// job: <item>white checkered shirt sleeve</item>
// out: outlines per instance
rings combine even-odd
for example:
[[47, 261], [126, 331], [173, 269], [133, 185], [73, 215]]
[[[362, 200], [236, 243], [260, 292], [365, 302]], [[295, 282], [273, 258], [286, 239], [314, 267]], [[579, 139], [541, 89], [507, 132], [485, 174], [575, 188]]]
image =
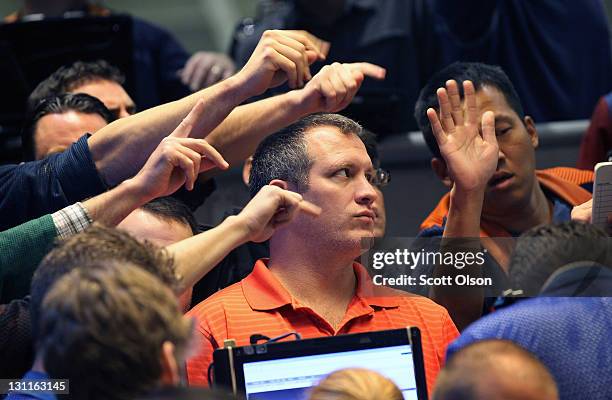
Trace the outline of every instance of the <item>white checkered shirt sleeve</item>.
[[52, 216], [56, 229], [58, 238], [62, 239], [66, 239], [84, 230], [92, 224], [92, 220], [87, 212], [82, 203], [78, 202], [52, 214]]

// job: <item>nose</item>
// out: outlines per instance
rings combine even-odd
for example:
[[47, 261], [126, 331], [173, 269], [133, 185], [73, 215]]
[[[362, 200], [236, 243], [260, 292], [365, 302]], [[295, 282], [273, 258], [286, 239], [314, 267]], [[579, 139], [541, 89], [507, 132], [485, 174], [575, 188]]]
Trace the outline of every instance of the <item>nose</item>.
[[498, 160], [497, 169], [498, 169], [505, 163], [506, 157], [504, 152], [502, 146], [498, 144], [499, 145], [498, 149]]
[[366, 176], [362, 176], [359, 180], [355, 195], [356, 195], [356, 202], [359, 204], [365, 205], [369, 207], [377, 200], [378, 196], [377, 192], [374, 187]]

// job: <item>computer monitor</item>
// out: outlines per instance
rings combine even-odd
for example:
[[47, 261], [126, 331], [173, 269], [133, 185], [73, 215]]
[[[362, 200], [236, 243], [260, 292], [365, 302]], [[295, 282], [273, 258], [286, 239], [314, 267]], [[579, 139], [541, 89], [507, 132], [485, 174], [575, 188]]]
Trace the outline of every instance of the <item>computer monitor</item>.
[[344, 368], [364, 368], [378, 372], [393, 381], [400, 388], [406, 400], [420, 400], [427, 399], [426, 384], [419, 328], [410, 327], [403, 329], [398, 329], [311, 339], [220, 349], [214, 351], [214, 386], [219, 387], [231, 388], [233, 392], [245, 395], [248, 400], [306, 399], [309, 389], [330, 373]]

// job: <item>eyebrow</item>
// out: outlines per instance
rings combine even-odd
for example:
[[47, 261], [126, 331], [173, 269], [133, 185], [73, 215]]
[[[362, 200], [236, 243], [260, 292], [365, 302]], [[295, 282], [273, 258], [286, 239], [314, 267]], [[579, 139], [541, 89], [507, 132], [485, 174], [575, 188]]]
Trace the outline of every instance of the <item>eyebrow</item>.
[[[329, 168], [334, 170], [339, 169], [345, 168], [354, 169], [359, 169], [359, 167], [356, 163], [349, 161], [339, 161], [331, 164], [330, 164]], [[364, 169], [367, 171], [374, 171], [376, 170], [371, 163], [369, 166]]]
[[514, 124], [515, 123], [515, 119], [508, 115], [501, 114], [503, 115], [495, 115], [495, 124], [502, 123]]

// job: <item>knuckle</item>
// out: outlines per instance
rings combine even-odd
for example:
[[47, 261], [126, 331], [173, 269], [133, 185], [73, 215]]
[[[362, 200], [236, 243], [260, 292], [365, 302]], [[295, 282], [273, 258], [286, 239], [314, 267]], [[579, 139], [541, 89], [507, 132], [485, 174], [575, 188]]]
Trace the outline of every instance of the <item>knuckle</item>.
[[270, 47], [268, 47], [264, 50], [263, 55], [264, 59], [268, 60], [272, 58], [273, 56], [274, 50]]

